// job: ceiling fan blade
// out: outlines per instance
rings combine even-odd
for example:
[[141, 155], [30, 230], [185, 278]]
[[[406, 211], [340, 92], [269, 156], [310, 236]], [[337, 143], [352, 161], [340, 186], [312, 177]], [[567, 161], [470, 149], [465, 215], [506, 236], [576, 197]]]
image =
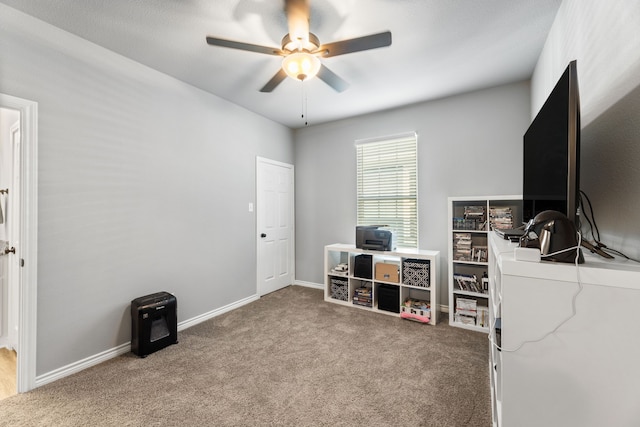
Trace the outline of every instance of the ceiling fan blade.
[[281, 68], [265, 85], [264, 87], [260, 89], [260, 92], [272, 92], [287, 76], [286, 72]]
[[349, 84], [332, 71], [322, 64], [318, 73], [317, 76], [318, 77], [338, 92], [342, 92], [348, 88]]
[[283, 56], [285, 53], [277, 48], [270, 47], [240, 42], [223, 39], [207, 36], [206, 40], [209, 45], [224, 47], [260, 53], [279, 56]]
[[367, 50], [390, 46], [392, 42], [391, 32], [389, 31], [380, 33], [331, 43], [324, 44], [319, 47], [318, 51], [323, 53], [323, 57], [329, 57]]
[[308, 0], [285, 0], [285, 11], [287, 18], [290, 39], [293, 41], [302, 40], [304, 44], [303, 45], [307, 43], [309, 39], [309, 22], [310, 16]]

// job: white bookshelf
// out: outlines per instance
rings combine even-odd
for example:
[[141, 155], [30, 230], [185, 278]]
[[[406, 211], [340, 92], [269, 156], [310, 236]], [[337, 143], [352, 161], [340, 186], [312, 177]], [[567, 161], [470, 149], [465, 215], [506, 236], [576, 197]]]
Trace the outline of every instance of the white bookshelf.
[[[484, 275], [488, 280], [488, 234], [493, 227], [490, 212], [494, 209], [510, 209], [513, 220], [511, 229], [521, 225], [522, 211], [522, 195], [508, 195], [504, 196], [486, 196], [448, 197], [448, 234], [449, 238], [448, 251], [449, 324], [453, 326], [478, 331], [489, 332], [489, 313], [490, 297], [487, 282], [482, 280]], [[475, 283], [469, 283], [465, 289], [456, 279], [456, 277], [476, 277]], [[475, 305], [475, 316], [471, 315], [474, 310], [464, 310], [460, 307], [468, 300]], [[484, 219], [475, 221], [476, 215], [479, 211], [484, 211]], [[471, 254], [462, 253], [466, 246], [470, 246]]]

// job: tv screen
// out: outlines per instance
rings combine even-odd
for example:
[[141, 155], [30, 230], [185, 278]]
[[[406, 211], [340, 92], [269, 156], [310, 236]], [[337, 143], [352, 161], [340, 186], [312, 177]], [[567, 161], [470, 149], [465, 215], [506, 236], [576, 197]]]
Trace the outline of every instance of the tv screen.
[[577, 212], [579, 200], [580, 127], [580, 113], [576, 61], [571, 61], [524, 135], [523, 192], [523, 219], [525, 223], [541, 212], [547, 210], [560, 211], [579, 227]]

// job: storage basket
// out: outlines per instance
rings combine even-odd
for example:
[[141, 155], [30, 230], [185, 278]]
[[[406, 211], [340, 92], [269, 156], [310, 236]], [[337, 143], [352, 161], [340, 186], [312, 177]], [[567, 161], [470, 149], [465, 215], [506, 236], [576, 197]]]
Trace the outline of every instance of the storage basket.
[[348, 289], [348, 281], [343, 279], [332, 278], [330, 279], [331, 289], [331, 298], [343, 301], [348, 301], [349, 294]]
[[422, 323], [429, 323], [431, 318], [431, 312], [430, 308], [424, 309], [409, 307], [402, 305], [401, 310], [400, 317], [406, 319], [416, 321]]
[[430, 260], [414, 259], [404, 259], [402, 267], [402, 283], [405, 285], [429, 288], [430, 284]]

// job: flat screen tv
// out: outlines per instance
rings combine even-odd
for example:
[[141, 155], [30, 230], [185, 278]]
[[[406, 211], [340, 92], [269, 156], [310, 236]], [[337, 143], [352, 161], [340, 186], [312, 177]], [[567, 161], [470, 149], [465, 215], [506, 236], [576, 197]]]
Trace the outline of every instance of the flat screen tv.
[[580, 112], [576, 62], [574, 59], [568, 66], [558, 81], [528, 129], [524, 135], [523, 160], [523, 222], [527, 222], [541, 212], [547, 210], [559, 211], [564, 214], [579, 228], [577, 211], [579, 204], [580, 144]]

